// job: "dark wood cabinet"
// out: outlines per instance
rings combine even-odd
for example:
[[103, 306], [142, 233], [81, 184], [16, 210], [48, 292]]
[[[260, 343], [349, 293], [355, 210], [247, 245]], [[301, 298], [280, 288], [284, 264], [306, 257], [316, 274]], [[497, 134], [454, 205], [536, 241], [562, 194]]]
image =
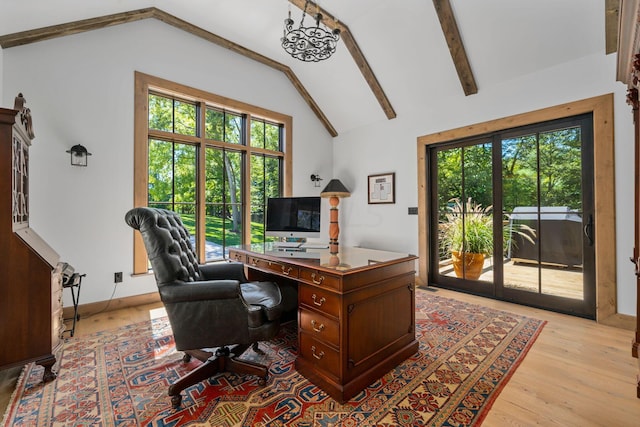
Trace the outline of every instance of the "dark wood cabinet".
[[[620, 0], [619, 11], [618, 46], [617, 80], [626, 84], [628, 89], [627, 94], [627, 102], [632, 107], [634, 128], [634, 193], [633, 197], [634, 205], [634, 246], [630, 259], [633, 264], [636, 278], [636, 329], [632, 344], [631, 352], [633, 357], [638, 358], [640, 350], [640, 120], [639, 109], [640, 101], [639, 97], [640, 77], [640, 0]], [[640, 398], [640, 373], [636, 378], [637, 397]]]
[[25, 105], [25, 99], [19, 94], [13, 109], [0, 108], [0, 315], [2, 319], [0, 331], [0, 370], [34, 361], [44, 367], [43, 380], [48, 381], [56, 378], [52, 368], [56, 360], [54, 354], [61, 341], [64, 325], [62, 319], [62, 277], [58, 254], [29, 226], [29, 149], [34, 136], [30, 111]]

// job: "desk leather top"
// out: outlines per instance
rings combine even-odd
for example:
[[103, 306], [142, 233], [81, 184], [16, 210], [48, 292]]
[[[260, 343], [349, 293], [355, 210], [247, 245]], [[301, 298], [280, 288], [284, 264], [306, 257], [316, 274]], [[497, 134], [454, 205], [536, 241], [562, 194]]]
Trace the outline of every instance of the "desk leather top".
[[319, 267], [344, 272], [358, 270], [382, 263], [394, 263], [417, 259], [416, 255], [356, 247], [339, 247], [339, 254], [331, 254], [328, 249], [287, 249], [277, 248], [271, 243], [259, 243], [257, 244], [232, 246], [228, 249], [236, 249], [264, 256], [279, 261], [284, 261], [294, 264], [310, 267]]

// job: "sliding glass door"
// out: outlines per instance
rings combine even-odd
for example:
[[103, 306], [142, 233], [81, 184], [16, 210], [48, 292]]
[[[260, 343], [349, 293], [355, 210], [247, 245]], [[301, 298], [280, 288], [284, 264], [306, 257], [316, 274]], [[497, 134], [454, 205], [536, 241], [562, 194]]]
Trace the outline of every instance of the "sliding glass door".
[[[492, 162], [493, 144], [491, 139], [480, 139], [450, 146], [432, 152], [436, 166], [435, 182], [438, 190], [431, 192], [435, 199], [431, 206], [439, 206], [433, 221], [437, 226], [434, 234], [437, 238], [437, 251], [431, 251], [438, 258], [433, 260], [438, 266], [438, 271], [445, 283], [454, 283], [465, 288], [479, 288], [480, 293], [490, 292], [488, 280], [493, 274], [494, 217], [492, 209], [494, 186], [492, 176]], [[460, 278], [460, 281], [451, 281], [450, 278]]]
[[593, 230], [593, 154], [591, 115], [585, 115], [436, 146], [429, 147], [430, 185], [430, 222], [431, 238], [430, 281], [435, 285], [588, 317], [595, 318], [595, 300]]

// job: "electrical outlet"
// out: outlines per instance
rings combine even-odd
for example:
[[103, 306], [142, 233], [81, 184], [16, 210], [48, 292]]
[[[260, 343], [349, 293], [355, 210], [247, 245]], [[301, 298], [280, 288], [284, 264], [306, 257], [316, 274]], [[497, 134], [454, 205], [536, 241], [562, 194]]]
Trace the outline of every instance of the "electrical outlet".
[[123, 279], [122, 272], [115, 272], [114, 275], [114, 281], [115, 283], [119, 283], [123, 281]]

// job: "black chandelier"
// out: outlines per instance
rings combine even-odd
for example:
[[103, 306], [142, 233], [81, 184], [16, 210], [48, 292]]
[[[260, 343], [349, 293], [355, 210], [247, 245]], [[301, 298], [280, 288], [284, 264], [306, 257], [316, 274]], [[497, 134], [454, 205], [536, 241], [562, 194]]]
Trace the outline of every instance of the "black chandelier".
[[299, 27], [294, 29], [294, 22], [291, 18], [291, 11], [289, 7], [288, 17], [284, 22], [284, 32], [281, 40], [283, 49], [296, 59], [306, 62], [316, 62], [324, 60], [330, 57], [336, 50], [337, 43], [340, 37], [340, 29], [329, 30], [326, 26], [320, 27], [323, 15], [316, 10], [315, 20], [316, 25], [311, 27], [304, 27], [304, 21], [310, 0], [306, 0]]

